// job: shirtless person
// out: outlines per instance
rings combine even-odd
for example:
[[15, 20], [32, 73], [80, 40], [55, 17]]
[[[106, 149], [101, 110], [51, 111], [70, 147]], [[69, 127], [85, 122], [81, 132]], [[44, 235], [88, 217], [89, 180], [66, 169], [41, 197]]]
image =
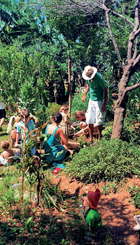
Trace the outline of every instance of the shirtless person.
[[1, 153], [0, 158], [0, 166], [4, 166], [8, 164], [8, 163], [12, 163], [13, 158], [11, 157], [14, 157], [14, 153], [12, 149], [11, 151], [9, 148], [9, 142], [6, 140], [5, 140], [1, 142], [1, 148], [5, 151]]

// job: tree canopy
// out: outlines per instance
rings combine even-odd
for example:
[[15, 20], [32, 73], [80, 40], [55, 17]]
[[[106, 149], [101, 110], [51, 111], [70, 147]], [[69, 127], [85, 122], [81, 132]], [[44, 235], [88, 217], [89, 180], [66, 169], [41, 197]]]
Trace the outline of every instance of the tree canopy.
[[[45, 81], [49, 81], [50, 84], [57, 80], [58, 84], [66, 78], [68, 57], [70, 57], [73, 70], [80, 74], [83, 70], [84, 66], [88, 64], [97, 66], [109, 85], [114, 81], [120, 82], [118, 88], [118, 98], [116, 108], [120, 107], [128, 102], [128, 93], [138, 87], [140, 83], [136, 80], [131, 83], [131, 79], [134, 73], [139, 70], [139, 62], [140, 58], [139, 45], [139, 1], [127, 1], [123, 0], [119, 1], [101, 0], [61, 0], [52, 0], [22, 1], [24, 0], [16, 1], [6, 0], [4, 3], [0, 0], [1, 14], [1, 27], [0, 31], [1, 47], [4, 45], [16, 47], [20, 52], [24, 52], [28, 62], [35, 52], [37, 52], [44, 57], [47, 70], [45, 73], [39, 68], [44, 69], [38, 61], [37, 72], [33, 71], [30, 73], [34, 80], [33, 84], [38, 84], [34, 74], [39, 73]], [[122, 121], [123, 122], [125, 114], [124, 112]]]

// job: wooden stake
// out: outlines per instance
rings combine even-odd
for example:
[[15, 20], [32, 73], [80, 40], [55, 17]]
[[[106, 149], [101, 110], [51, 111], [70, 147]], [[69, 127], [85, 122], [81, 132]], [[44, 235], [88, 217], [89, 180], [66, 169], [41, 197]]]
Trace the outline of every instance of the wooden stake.
[[71, 61], [68, 55], [68, 75], [69, 89], [69, 113], [71, 117], [71, 75], [70, 62]]

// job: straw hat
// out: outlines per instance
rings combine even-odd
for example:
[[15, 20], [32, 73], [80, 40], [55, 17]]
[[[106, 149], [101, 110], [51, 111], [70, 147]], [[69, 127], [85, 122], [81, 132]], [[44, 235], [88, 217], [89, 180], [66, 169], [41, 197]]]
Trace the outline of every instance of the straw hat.
[[89, 65], [85, 67], [83, 72], [82, 75], [82, 76], [85, 80], [89, 80], [93, 79], [97, 71], [97, 68], [96, 67], [92, 67]]

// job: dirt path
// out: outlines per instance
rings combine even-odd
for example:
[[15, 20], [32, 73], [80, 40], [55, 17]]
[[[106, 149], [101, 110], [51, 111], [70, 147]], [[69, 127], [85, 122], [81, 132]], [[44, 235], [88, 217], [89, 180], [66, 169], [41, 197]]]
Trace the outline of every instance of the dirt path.
[[140, 186], [140, 180], [135, 178], [129, 179], [126, 180], [126, 183], [121, 182], [118, 187], [116, 193], [111, 192], [110, 194], [106, 195], [103, 194], [103, 190], [102, 187], [105, 186], [105, 183], [101, 182], [98, 184], [84, 184], [81, 182], [71, 178], [68, 178], [64, 175], [59, 175], [55, 176], [52, 176], [51, 179], [52, 182], [58, 184], [60, 181], [60, 187], [63, 191], [66, 190], [70, 194], [81, 195], [86, 192], [90, 190], [94, 191], [97, 187], [101, 190], [102, 194], [100, 202], [98, 208], [101, 215], [103, 221], [103, 225], [109, 227], [109, 228], [111, 232], [117, 239], [121, 241], [125, 241], [126, 244], [135, 245], [136, 245], [137, 239], [137, 235], [135, 231], [133, 229], [136, 224], [135, 225], [134, 218], [134, 212], [138, 211], [135, 207], [132, 202], [132, 199], [130, 195], [128, 190], [128, 186]]

